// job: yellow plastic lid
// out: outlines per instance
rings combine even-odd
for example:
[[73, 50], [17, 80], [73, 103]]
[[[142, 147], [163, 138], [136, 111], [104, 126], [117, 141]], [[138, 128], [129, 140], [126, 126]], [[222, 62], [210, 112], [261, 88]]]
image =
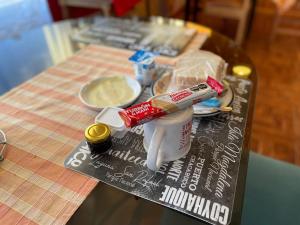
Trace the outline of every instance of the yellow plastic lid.
[[200, 33], [204, 33], [208, 35], [209, 36], [211, 36], [212, 32], [212, 28], [211, 30], [210, 28], [196, 23], [191, 22], [187, 21], [189, 22], [186, 22], [186, 27], [191, 29], [195, 29], [196, 31]]
[[102, 142], [108, 139], [111, 133], [109, 128], [107, 125], [100, 123], [95, 123], [97, 124], [93, 124], [86, 128], [85, 133], [85, 137], [88, 142], [96, 143], [101, 142]]
[[246, 78], [252, 73], [252, 69], [250, 67], [243, 65], [238, 65], [234, 66], [232, 70], [234, 74], [234, 75]]

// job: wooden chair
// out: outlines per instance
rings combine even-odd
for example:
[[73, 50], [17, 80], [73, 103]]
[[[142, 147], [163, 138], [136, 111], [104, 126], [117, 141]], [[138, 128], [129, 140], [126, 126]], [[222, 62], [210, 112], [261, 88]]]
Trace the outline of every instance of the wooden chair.
[[251, 6], [251, 0], [205, 0], [203, 6], [203, 13], [223, 18], [230, 19], [234, 19], [238, 20], [238, 27], [236, 33], [235, 40], [237, 44], [241, 44], [244, 40], [246, 32], [248, 19], [249, 14]]
[[270, 42], [272, 42], [275, 38], [277, 34], [287, 35], [294, 36], [299, 36], [300, 38], [300, 0], [297, 0], [297, 1], [293, 7], [289, 10], [287, 12], [281, 13], [279, 9], [277, 8], [276, 14], [274, 19], [273, 22], [273, 26], [270, 37]]
[[59, 2], [62, 8], [63, 18], [69, 18], [69, 14], [68, 7], [77, 7], [92, 8], [96, 8], [101, 10], [105, 16], [109, 16], [110, 15], [111, 1], [113, 0], [59, 0]]

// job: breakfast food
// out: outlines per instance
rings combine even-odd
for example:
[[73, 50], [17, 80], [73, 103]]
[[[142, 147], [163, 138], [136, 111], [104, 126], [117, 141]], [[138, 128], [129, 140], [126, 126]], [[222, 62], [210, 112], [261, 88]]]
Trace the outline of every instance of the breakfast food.
[[120, 117], [122, 118], [127, 128], [142, 124], [149, 121], [162, 116], [184, 109], [193, 105], [199, 102], [221, 94], [223, 90], [223, 86], [217, 81], [210, 77], [208, 77], [206, 82], [201, 83], [195, 86], [182, 90], [155, 96], [148, 101], [133, 106], [119, 112]]
[[93, 83], [90, 87], [90, 91], [87, 93], [86, 97], [87, 101], [91, 104], [99, 107], [114, 106], [121, 105], [127, 102], [135, 97], [133, 89], [131, 88], [126, 79], [126, 77], [122, 76], [111, 76]]
[[227, 65], [225, 61], [219, 56], [213, 53], [208, 51], [199, 50], [195, 50], [189, 52], [185, 54], [177, 61], [175, 66], [173, 72], [172, 78], [167, 91], [173, 91], [182, 89], [198, 84], [198, 83], [206, 81], [207, 77], [209, 76], [220, 82], [222, 81], [226, 73]]

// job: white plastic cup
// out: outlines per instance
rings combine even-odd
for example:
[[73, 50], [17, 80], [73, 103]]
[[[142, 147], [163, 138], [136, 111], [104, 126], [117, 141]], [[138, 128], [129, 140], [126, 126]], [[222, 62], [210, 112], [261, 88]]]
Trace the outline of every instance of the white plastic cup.
[[150, 64], [138, 63], [134, 63], [134, 70], [136, 79], [143, 85], [147, 86], [151, 84], [153, 80], [153, 76], [155, 72], [155, 64], [154, 59]]

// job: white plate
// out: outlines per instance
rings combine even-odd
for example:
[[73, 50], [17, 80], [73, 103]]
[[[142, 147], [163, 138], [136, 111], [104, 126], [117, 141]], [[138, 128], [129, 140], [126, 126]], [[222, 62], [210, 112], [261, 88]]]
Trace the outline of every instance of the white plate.
[[[170, 82], [171, 72], [168, 72], [161, 76], [152, 86], [152, 95], [163, 94], [166, 90], [166, 88]], [[197, 104], [196, 103], [193, 107], [194, 111], [194, 116], [201, 117], [213, 116], [220, 113], [220, 111], [214, 108], [211, 108]], [[224, 87], [227, 91], [221, 96], [216, 97], [220, 100], [222, 107], [229, 106], [231, 103], [233, 99], [234, 95], [232, 88], [231, 88], [229, 83], [224, 80], [223, 83]]]
[[[194, 111], [194, 115], [199, 117], [203, 117], [212, 116], [216, 115], [220, 113], [220, 111], [214, 108], [206, 107], [208, 106], [203, 106], [199, 104], [195, 104], [193, 107]], [[221, 104], [220, 107], [225, 107], [230, 105], [233, 99], [233, 92], [231, 87], [229, 83], [224, 80], [222, 83], [223, 83], [223, 85], [226, 90], [226, 92], [220, 96], [217, 97], [219, 100]]]
[[[82, 103], [91, 109], [99, 111], [108, 106], [115, 107], [124, 108], [128, 106], [134, 102], [139, 96], [141, 93], [142, 88], [138, 81], [129, 77], [130, 76], [104, 76], [91, 81], [82, 86], [79, 93], [79, 97]], [[116, 105], [104, 105], [98, 106], [100, 105], [95, 105], [91, 102], [87, 96], [88, 96], [92, 89], [93, 88], [101, 82], [108, 79], [114, 79], [117, 77], [124, 77], [128, 85], [133, 91], [133, 96], [120, 104]]]

